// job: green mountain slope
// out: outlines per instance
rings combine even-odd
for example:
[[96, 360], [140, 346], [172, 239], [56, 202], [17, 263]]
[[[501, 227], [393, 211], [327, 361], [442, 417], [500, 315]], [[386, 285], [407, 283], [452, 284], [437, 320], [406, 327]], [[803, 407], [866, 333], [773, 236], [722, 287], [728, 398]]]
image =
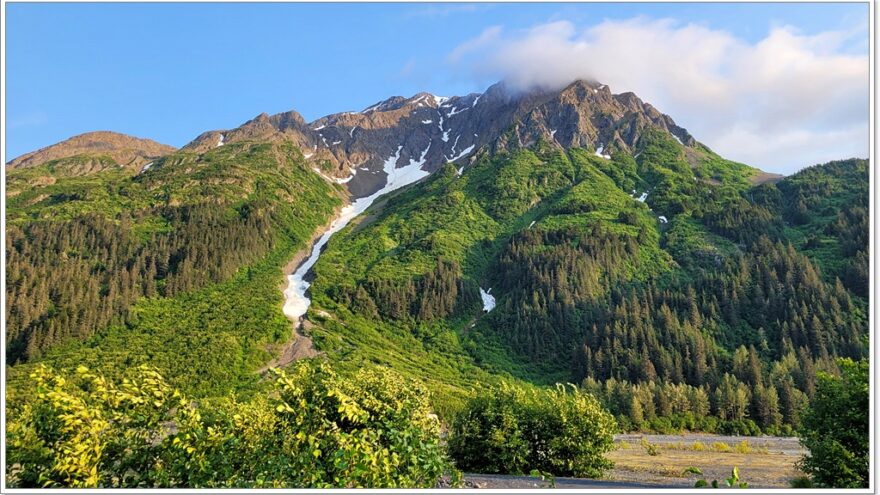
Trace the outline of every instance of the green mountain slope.
[[[141, 362], [160, 367], [179, 388], [200, 394], [224, 394], [256, 381], [253, 371], [270, 358], [265, 344], [290, 339], [290, 322], [281, 314], [280, 270], [342, 204], [340, 187], [329, 184], [306, 167], [298, 150], [289, 144], [235, 143], [199, 155], [182, 151], [169, 155], [141, 175], [119, 168], [76, 178], [53, 173], [53, 164], [9, 171], [10, 183], [40, 174], [53, 178], [9, 198], [7, 217], [7, 357], [13, 362], [22, 358], [72, 368], [84, 363], [114, 374]], [[10, 380], [27, 376], [28, 366], [11, 367]]]
[[[591, 380], [704, 387], [710, 394], [745, 382], [750, 390], [745, 408], [727, 413], [721, 395], [705, 404], [706, 411], [728, 420], [751, 418], [765, 428], [796, 423], [799, 393], [811, 394], [814, 378], [791, 367], [795, 356], [806, 369], [834, 369], [833, 356], [864, 356], [867, 330], [866, 306], [857, 281], [844, 283], [836, 278], [848, 270], [866, 275], [858, 260], [866, 248], [864, 236], [847, 246], [833, 233], [864, 228], [857, 209], [866, 199], [866, 163], [857, 159], [809, 169], [777, 184], [750, 185], [756, 171], [706, 152], [699, 156], [658, 131], [644, 139], [635, 159], [622, 153], [609, 160], [585, 149], [553, 150], [542, 145], [479, 158], [460, 175], [451, 164], [424, 182], [375, 207], [362, 221], [334, 236], [316, 266], [310, 314], [316, 343], [343, 367], [371, 361], [388, 364], [416, 376], [429, 376], [442, 387], [467, 385], [480, 375], [472, 366], [494, 375], [508, 375], [538, 383]], [[787, 199], [800, 194], [824, 217], [796, 223]], [[479, 288], [491, 289], [498, 307], [483, 313]], [[778, 397], [784, 388], [784, 401], [770, 412], [757, 410], [768, 394]], [[807, 247], [801, 237], [817, 228], [824, 248]], [[822, 258], [832, 248], [844, 270]], [[615, 406], [610, 399], [607, 404], [620, 415], [631, 412]], [[742, 362], [743, 356], [755, 362], [749, 372]]]

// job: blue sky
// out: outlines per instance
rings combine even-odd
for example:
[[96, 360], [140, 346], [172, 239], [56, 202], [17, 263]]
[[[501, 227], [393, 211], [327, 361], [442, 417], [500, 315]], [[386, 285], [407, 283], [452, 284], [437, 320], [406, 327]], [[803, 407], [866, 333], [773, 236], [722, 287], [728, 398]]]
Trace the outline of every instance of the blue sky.
[[[338, 111], [357, 110], [392, 95], [410, 95], [424, 90], [443, 95], [481, 92], [493, 80], [507, 75], [503, 66], [485, 72], [482, 61], [498, 55], [500, 42], [528, 42], [530, 28], [565, 21], [579, 32], [603, 23], [614, 26], [636, 19], [649, 24], [660, 19], [671, 19], [673, 29], [694, 25], [732, 38], [744, 46], [759, 46], [773, 29], [787, 26], [805, 39], [829, 32], [849, 33], [833, 46], [835, 55], [867, 58], [868, 4], [318, 4], [6, 4], [6, 161], [21, 154], [90, 130], [115, 130], [180, 147], [204, 130], [231, 128], [264, 111], [270, 114], [296, 108], [308, 121]], [[450, 62], [450, 52], [494, 27], [504, 33], [492, 48], [474, 52], [467, 64]], [[643, 92], [637, 85], [633, 90], [679, 120], [674, 110], [683, 104], [646, 84]], [[821, 54], [828, 50], [811, 42], [810, 47]], [[702, 118], [683, 114], [700, 127]], [[701, 140], [698, 129], [688, 128]]]

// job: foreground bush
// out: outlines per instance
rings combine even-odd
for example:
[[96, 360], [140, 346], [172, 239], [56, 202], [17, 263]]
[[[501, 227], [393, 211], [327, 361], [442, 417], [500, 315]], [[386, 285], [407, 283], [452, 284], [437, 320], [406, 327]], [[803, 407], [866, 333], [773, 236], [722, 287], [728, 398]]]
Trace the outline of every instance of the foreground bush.
[[196, 405], [168, 386], [157, 372], [141, 367], [121, 383], [113, 383], [81, 367], [75, 376], [62, 376], [42, 366], [32, 376], [36, 386], [32, 401], [15, 412], [8, 425], [8, 485], [23, 487], [433, 487], [449, 465], [439, 445], [439, 422], [429, 409], [426, 390], [383, 368], [363, 369], [352, 378], [337, 376], [326, 363], [299, 363], [291, 373], [276, 371], [274, 394], [243, 405], [230, 400], [222, 405]]
[[816, 486], [834, 488], [868, 488], [869, 478], [869, 364], [867, 360], [855, 362], [849, 359], [842, 359], [838, 361], [842, 376], [836, 377], [824, 372], [819, 372], [819, 381], [815, 396], [803, 419], [800, 442], [810, 451], [800, 462], [800, 469], [809, 475]]
[[613, 448], [613, 434], [616, 429], [615, 419], [604, 410], [594, 397], [579, 390], [558, 385], [552, 389], [523, 388], [502, 384], [501, 386], [482, 391], [467, 404], [464, 411], [455, 418], [449, 441], [449, 452], [459, 469], [474, 472], [523, 474], [534, 470], [559, 476], [598, 477], [613, 464], [603, 456]]

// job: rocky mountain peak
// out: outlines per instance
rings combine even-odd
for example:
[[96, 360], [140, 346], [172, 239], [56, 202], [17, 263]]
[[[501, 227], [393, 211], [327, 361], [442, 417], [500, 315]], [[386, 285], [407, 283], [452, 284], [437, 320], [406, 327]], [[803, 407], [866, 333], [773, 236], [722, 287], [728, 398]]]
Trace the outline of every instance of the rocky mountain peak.
[[152, 140], [135, 137], [111, 131], [95, 131], [78, 135], [44, 148], [20, 156], [7, 163], [7, 167], [12, 168], [34, 167], [48, 162], [77, 157], [76, 164], [70, 163], [68, 165], [76, 168], [66, 171], [70, 174], [77, 175], [95, 172], [114, 166], [139, 169], [149, 162], [175, 151], [174, 147], [162, 144]]
[[235, 129], [204, 133], [184, 148], [201, 153], [226, 143], [259, 140], [289, 140], [300, 148], [305, 158], [328, 180], [346, 184], [353, 197], [369, 195], [382, 187], [386, 180], [385, 165], [393, 159], [396, 166], [417, 164], [424, 170], [433, 172], [449, 162], [460, 168], [467, 165], [482, 149], [496, 151], [514, 146], [529, 146], [540, 140], [560, 148], [583, 147], [602, 151], [601, 156], [610, 156], [617, 152], [636, 154], [641, 136], [647, 128], [657, 128], [669, 133], [686, 146], [696, 146], [694, 138], [669, 117], [631, 93], [614, 94], [608, 86], [596, 81], [578, 80], [559, 90], [515, 91], [503, 82], [492, 85], [483, 93], [447, 97], [421, 92], [410, 97], [394, 96], [376, 103], [361, 111], [331, 114], [308, 123], [295, 111], [272, 115], [262, 114]]

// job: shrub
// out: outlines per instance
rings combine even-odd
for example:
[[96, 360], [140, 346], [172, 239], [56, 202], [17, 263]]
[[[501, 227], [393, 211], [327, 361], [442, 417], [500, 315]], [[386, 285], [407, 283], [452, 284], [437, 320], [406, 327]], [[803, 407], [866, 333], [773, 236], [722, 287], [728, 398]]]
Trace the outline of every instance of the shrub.
[[801, 435], [801, 442], [810, 452], [799, 461], [799, 468], [810, 476], [815, 484], [820, 487], [849, 488], [868, 487], [869, 467], [869, 365], [867, 359], [856, 362], [849, 359], [842, 359], [838, 361], [842, 376], [836, 377], [823, 372], [819, 372], [819, 381], [813, 401], [803, 417]]
[[712, 443], [712, 450], [718, 452], [730, 452], [733, 450], [730, 446], [729, 444], [722, 442], [716, 442], [718, 441]]
[[798, 488], [802, 489], [813, 488], [815, 487], [810, 477], [806, 476], [800, 476], [790, 480], [790, 488]]
[[559, 385], [550, 389], [523, 388], [504, 383], [499, 386], [482, 391], [469, 401], [464, 410], [455, 418], [450, 432], [449, 452], [459, 469], [476, 472], [522, 474], [535, 470], [560, 476], [598, 477], [613, 464], [603, 455], [614, 448], [613, 435], [617, 427], [614, 418], [602, 408], [594, 397], [575, 388]]
[[734, 452], [741, 454], [749, 454], [753, 453], [753, 449], [748, 440], [743, 440], [734, 447]]
[[655, 456], [659, 455], [658, 445], [649, 443], [645, 438], [641, 438], [641, 445], [649, 456]]
[[207, 404], [197, 405], [170, 388], [156, 371], [141, 367], [120, 383], [113, 383], [82, 368], [71, 378], [41, 367], [32, 375], [36, 385], [33, 401], [23, 407], [9, 423], [9, 463], [17, 467], [8, 479], [10, 486], [29, 487], [433, 487], [449, 465], [439, 445], [439, 422], [429, 409], [426, 390], [383, 368], [362, 369], [353, 377], [339, 378], [326, 363], [299, 362], [291, 373], [276, 371], [274, 394], [242, 405], [228, 399], [222, 407]]

